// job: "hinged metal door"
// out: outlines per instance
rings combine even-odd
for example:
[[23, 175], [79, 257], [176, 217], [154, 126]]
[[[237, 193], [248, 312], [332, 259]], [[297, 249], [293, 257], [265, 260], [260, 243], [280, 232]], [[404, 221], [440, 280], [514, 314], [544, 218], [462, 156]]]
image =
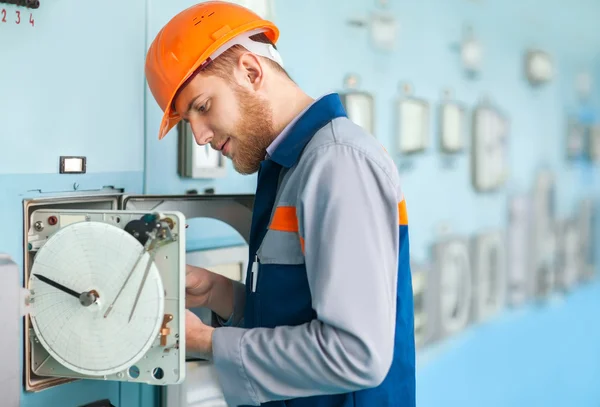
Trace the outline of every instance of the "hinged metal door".
[[161, 211], [181, 211], [187, 219], [198, 218], [210, 218], [219, 220], [233, 227], [244, 239], [248, 244], [249, 240], [254, 200], [254, 195], [241, 195], [124, 195], [120, 197], [119, 208], [124, 210]]

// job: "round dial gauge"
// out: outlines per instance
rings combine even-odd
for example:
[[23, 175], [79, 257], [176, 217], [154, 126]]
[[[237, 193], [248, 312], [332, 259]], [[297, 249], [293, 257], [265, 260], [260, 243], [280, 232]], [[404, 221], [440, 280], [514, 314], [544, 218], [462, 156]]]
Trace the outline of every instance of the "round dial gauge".
[[[136, 265], [143, 247], [134, 237], [120, 228], [102, 222], [80, 222], [62, 228], [45, 243], [36, 255], [29, 282], [29, 289], [33, 292], [30, 316], [35, 333], [41, 344], [58, 362], [77, 373], [96, 376], [108, 375], [124, 370], [141, 359], [158, 336], [164, 312], [164, 288], [156, 265], [152, 263], [131, 320], [129, 318], [142, 278], [150, 257], [146, 252]], [[120, 291], [134, 266], [135, 270], [124, 287], [110, 313], [105, 318], [105, 312]]]

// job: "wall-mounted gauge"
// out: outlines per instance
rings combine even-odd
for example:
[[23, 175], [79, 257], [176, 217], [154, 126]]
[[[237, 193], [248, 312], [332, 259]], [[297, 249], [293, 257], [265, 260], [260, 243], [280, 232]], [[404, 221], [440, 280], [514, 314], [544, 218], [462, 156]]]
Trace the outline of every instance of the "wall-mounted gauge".
[[580, 237], [577, 223], [571, 219], [557, 222], [557, 250], [558, 256], [557, 260], [556, 281], [557, 287], [565, 291], [569, 291], [577, 282], [583, 264], [580, 255]]
[[550, 55], [544, 51], [538, 50], [529, 50], [525, 56], [525, 71], [528, 81], [533, 85], [540, 85], [548, 82], [553, 78], [554, 72], [554, 64]]
[[570, 116], [567, 120], [567, 128], [565, 144], [566, 156], [567, 160], [571, 160], [583, 157], [585, 153], [587, 128], [576, 118]]
[[403, 154], [410, 154], [422, 152], [429, 146], [429, 134], [430, 128], [429, 124], [430, 114], [430, 107], [428, 101], [413, 96], [413, 88], [408, 84], [404, 84], [402, 87], [404, 94], [398, 101], [396, 114], [397, 122], [396, 128], [397, 132], [396, 138], [397, 138], [398, 151]]
[[472, 156], [472, 178], [473, 184], [476, 190], [482, 192], [486, 192], [495, 190], [503, 186], [508, 176], [507, 137], [508, 139], [508, 122], [496, 109], [491, 107], [487, 102], [477, 107], [473, 113], [473, 133]]
[[382, 51], [393, 51], [395, 48], [397, 40], [398, 24], [394, 14], [387, 12], [374, 12], [370, 18], [370, 34], [372, 46], [376, 49]]
[[428, 279], [430, 276], [430, 271], [428, 267], [411, 262], [411, 269], [413, 293], [414, 315], [415, 344], [417, 348], [421, 348], [429, 341], [431, 334], [430, 305], [430, 291], [428, 285]]
[[529, 270], [532, 263], [531, 256], [532, 243], [531, 240], [531, 198], [526, 194], [513, 196], [509, 201], [508, 215], [507, 260], [507, 302], [512, 306], [518, 306], [525, 302], [528, 298], [529, 292]]
[[453, 154], [461, 152], [465, 149], [465, 145], [466, 115], [466, 110], [464, 105], [447, 97], [440, 105], [440, 124], [439, 129], [440, 137], [440, 147], [441, 151], [447, 154]]
[[355, 90], [340, 92], [340, 98], [350, 120], [361, 127], [370, 134], [374, 135], [374, 98], [369, 92]]
[[556, 259], [557, 261], [556, 242], [555, 209], [555, 181], [554, 176], [549, 170], [544, 170], [539, 173], [534, 187], [533, 196], [533, 206], [532, 210], [533, 220], [533, 226], [531, 239], [533, 243], [530, 288], [531, 292], [535, 297], [543, 298], [549, 295], [554, 288], [556, 276]]
[[597, 247], [597, 239], [594, 231], [596, 223], [597, 211], [595, 206], [596, 202], [590, 198], [585, 198], [579, 205], [578, 212], [579, 216], [577, 220], [578, 232], [580, 240], [579, 254], [581, 261], [581, 279], [588, 280], [592, 278], [595, 274], [595, 250]]
[[344, 80], [344, 91], [339, 92], [342, 104], [350, 120], [361, 127], [371, 135], [375, 135], [375, 117], [374, 96], [370, 93], [363, 90], [359, 90], [359, 77], [355, 74], [348, 74]]
[[486, 320], [498, 313], [505, 305], [507, 281], [506, 277], [507, 267], [507, 255], [505, 235], [503, 231], [491, 231], [493, 232], [482, 233], [474, 238], [472, 246], [473, 296], [474, 301], [473, 314], [474, 321], [479, 322]]
[[466, 239], [458, 238], [449, 238], [434, 245], [433, 250], [434, 265], [431, 278], [428, 285], [431, 289], [432, 315], [434, 322], [434, 338], [439, 339], [466, 329], [470, 319], [472, 306], [472, 282], [469, 247]]
[[600, 164], [600, 124], [596, 124], [591, 126], [589, 130], [588, 153], [588, 157], [593, 163]]
[[474, 77], [478, 76], [482, 68], [483, 56], [483, 47], [480, 41], [475, 36], [473, 28], [467, 25], [464, 29], [464, 34], [460, 46], [460, 56], [463, 68], [468, 77]]

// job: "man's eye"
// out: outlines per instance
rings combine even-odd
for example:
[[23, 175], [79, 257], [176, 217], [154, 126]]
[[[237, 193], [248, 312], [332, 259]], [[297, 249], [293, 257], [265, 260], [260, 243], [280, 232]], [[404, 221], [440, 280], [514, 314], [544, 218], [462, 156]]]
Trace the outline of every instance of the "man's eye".
[[206, 104], [202, 104], [204, 105], [197, 106], [196, 109], [198, 112], [202, 113], [206, 112], [207, 108], [206, 110]]

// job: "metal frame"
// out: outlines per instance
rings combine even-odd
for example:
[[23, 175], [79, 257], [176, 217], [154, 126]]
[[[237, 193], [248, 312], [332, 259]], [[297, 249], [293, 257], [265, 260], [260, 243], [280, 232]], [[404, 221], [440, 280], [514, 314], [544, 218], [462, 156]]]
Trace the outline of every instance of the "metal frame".
[[[181, 382], [185, 377], [185, 350], [185, 336], [184, 325], [185, 311], [184, 305], [185, 299], [185, 218], [177, 211], [163, 213], [172, 221], [173, 244], [169, 244], [159, 248], [153, 261], [159, 273], [165, 291], [164, 316], [170, 315], [172, 320], [165, 324], [163, 319], [163, 326], [171, 330], [164, 344], [155, 343], [146, 352], [143, 358], [139, 360], [131, 367], [137, 370], [137, 374], [132, 376], [129, 369], [100, 376], [78, 373], [63, 365], [49, 353], [42, 343], [42, 339], [37, 336], [34, 330], [29, 329], [30, 344], [31, 372], [39, 376], [99, 380], [135, 382], [159, 385]], [[29, 230], [27, 240], [29, 253], [35, 255], [47, 239], [68, 225], [63, 225], [64, 217], [77, 218], [81, 221], [88, 221], [100, 222], [123, 229], [128, 222], [140, 218], [148, 212], [142, 211], [136, 212], [132, 211], [97, 209], [39, 209], [32, 212], [30, 222], [35, 227]], [[159, 377], [150, 372], [163, 369], [164, 374]], [[56, 218], [54, 222], [45, 222], [52, 217]], [[30, 280], [25, 280], [26, 286]]]
[[[23, 260], [24, 284], [27, 284], [32, 266], [34, 254], [27, 249], [27, 239], [28, 233], [31, 227], [31, 216], [34, 211], [38, 209], [98, 209], [113, 210], [118, 208], [118, 195], [112, 191], [108, 193], [91, 193], [87, 195], [67, 193], [60, 196], [39, 198], [23, 200], [23, 248], [24, 246]], [[32, 361], [31, 348], [32, 348], [30, 339], [33, 335], [30, 319], [25, 316], [24, 321], [24, 384], [26, 392], [36, 392], [74, 381], [76, 379], [66, 378], [44, 377], [36, 375], [31, 368]]]
[[[23, 254], [24, 276], [24, 281], [28, 282], [34, 254], [27, 250], [26, 238], [31, 225], [31, 213], [37, 209], [86, 209], [148, 211], [179, 211], [183, 213], [186, 219], [201, 217], [213, 218], [224, 222], [230, 225], [248, 242], [249, 238], [254, 200], [254, 196], [249, 194], [209, 195], [123, 195], [122, 190], [109, 189], [92, 192], [78, 193], [71, 192], [59, 194], [49, 197], [27, 199], [23, 201], [23, 234], [24, 250]], [[29, 318], [24, 318], [24, 384], [26, 392], [36, 392], [71, 382], [77, 379], [66, 378], [44, 377], [38, 376], [33, 373], [31, 368], [30, 323]]]
[[0, 253], [0, 278], [2, 282], [3, 290], [0, 296], [0, 308], [2, 312], [0, 315], [0, 325], [2, 328], [2, 336], [0, 339], [0, 345], [4, 353], [0, 365], [0, 391], [2, 395], [2, 405], [9, 407], [15, 407], [20, 405], [21, 388], [19, 375], [14, 373], [20, 371], [20, 356], [16, 349], [19, 349], [19, 343], [21, 318], [23, 313], [23, 300], [20, 284], [20, 271], [14, 260], [8, 255]]

